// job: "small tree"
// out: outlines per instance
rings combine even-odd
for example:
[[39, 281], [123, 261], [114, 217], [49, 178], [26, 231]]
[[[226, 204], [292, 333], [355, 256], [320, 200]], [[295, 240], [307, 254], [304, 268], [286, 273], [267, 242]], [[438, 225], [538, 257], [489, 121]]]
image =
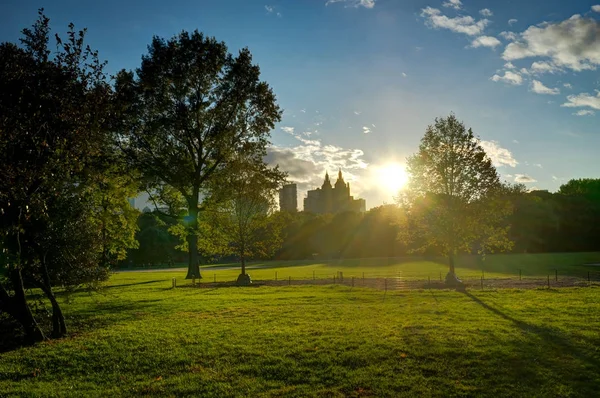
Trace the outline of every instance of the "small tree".
[[123, 149], [132, 165], [142, 172], [152, 197], [160, 205], [166, 205], [164, 191], [175, 190], [184, 200], [188, 212], [186, 235], [189, 256], [187, 279], [201, 277], [198, 262], [198, 217], [203, 208], [199, 197], [218, 169], [226, 166], [240, 149], [262, 153], [268, 144], [269, 133], [281, 116], [274, 94], [266, 83], [261, 81], [259, 67], [253, 64], [250, 52], [245, 47], [235, 57], [229, 54], [225, 44], [195, 31], [191, 33], [184, 32], [168, 40], [154, 37], [136, 73], [122, 71], [117, 75], [116, 88], [119, 105], [120, 122], [117, 126]]
[[410, 242], [414, 250], [425, 252], [433, 250], [447, 257], [449, 261], [449, 270], [445, 281], [452, 286], [460, 283], [455, 272], [455, 256], [461, 252], [471, 252], [476, 245], [481, 253], [510, 248], [510, 243], [506, 237], [508, 228], [501, 222], [510, 212], [510, 206], [502, 197], [503, 188], [495, 168], [471, 130], [466, 130], [465, 126], [452, 114], [445, 118], [436, 118], [434, 125], [428, 127], [416, 154], [407, 159], [407, 170], [409, 174], [409, 182], [405, 191], [400, 194], [398, 201], [405, 213], [404, 231], [400, 235]]
[[285, 180], [285, 173], [279, 171], [278, 167], [270, 168], [260, 159], [255, 158], [261, 154], [243, 153], [237, 155], [227, 168], [223, 168], [218, 174], [219, 178], [215, 179], [216, 184], [212, 187], [210, 201], [214, 203], [211, 220], [213, 228], [217, 230], [226, 241], [231, 251], [239, 257], [241, 265], [241, 273], [237, 280], [239, 284], [249, 284], [251, 280], [246, 271], [246, 260], [250, 257], [269, 257], [273, 255], [281, 243], [280, 232], [280, 226], [276, 218], [270, 218], [269, 214], [274, 206], [275, 194]]

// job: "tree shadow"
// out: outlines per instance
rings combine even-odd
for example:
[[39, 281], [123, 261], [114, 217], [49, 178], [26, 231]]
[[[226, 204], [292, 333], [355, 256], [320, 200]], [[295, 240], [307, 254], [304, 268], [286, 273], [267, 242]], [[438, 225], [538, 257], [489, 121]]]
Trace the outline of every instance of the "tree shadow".
[[[561, 355], [572, 355], [581, 361], [596, 368], [600, 367], [600, 358], [597, 358], [587, 353], [574, 343], [560, 331], [551, 327], [540, 326], [517, 319], [503, 312], [499, 309], [494, 307], [465, 290], [464, 294], [483, 308], [504, 319], [512, 323], [523, 332], [528, 333], [533, 333], [545, 343], [554, 347], [558, 347]], [[596, 346], [597, 341], [588, 341], [584, 338], [581, 340], [585, 340], [587, 345], [592, 347]]]

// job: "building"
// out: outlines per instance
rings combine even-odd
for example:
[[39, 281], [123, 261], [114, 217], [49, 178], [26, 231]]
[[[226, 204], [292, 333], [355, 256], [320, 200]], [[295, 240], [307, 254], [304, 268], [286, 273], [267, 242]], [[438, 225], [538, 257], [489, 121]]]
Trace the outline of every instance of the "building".
[[328, 173], [326, 173], [324, 182], [321, 188], [308, 191], [307, 196], [304, 200], [304, 211], [318, 214], [331, 213], [338, 213], [346, 211], [361, 212], [366, 212], [366, 203], [364, 199], [355, 199], [350, 194], [350, 184], [345, 182], [343, 178], [341, 168], [338, 174], [338, 179], [333, 187], [331, 184]]
[[296, 212], [298, 207], [297, 198], [297, 184], [289, 184], [284, 186], [279, 192], [279, 205], [281, 211]]

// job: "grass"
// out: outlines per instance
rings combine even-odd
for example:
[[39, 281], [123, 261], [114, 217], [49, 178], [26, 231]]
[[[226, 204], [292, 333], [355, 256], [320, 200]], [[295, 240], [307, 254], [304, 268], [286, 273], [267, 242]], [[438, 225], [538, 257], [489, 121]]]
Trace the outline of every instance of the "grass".
[[[274, 279], [276, 271], [278, 279], [296, 278], [311, 279], [314, 271], [315, 278], [330, 278], [339, 271], [343, 272], [345, 277], [362, 277], [363, 273], [367, 277], [398, 277], [425, 280], [429, 277], [434, 280], [447, 272], [448, 267], [444, 259], [423, 260], [419, 257], [406, 257], [402, 258], [379, 258], [353, 259], [324, 262], [288, 261], [259, 262], [249, 264], [248, 272], [254, 280]], [[559, 275], [586, 277], [588, 271], [600, 277], [600, 267], [584, 266], [589, 263], [600, 263], [600, 253], [551, 253], [547, 254], [514, 254], [490, 255], [484, 260], [477, 256], [462, 256], [457, 259], [457, 273], [460, 277], [468, 279], [480, 279], [483, 270], [486, 278], [497, 278], [518, 277], [520, 269], [523, 278], [544, 278], [548, 275], [554, 276], [556, 269]], [[216, 275], [217, 281], [234, 281], [239, 273], [239, 263], [214, 266], [206, 266], [201, 269], [205, 282], [213, 282]], [[169, 275], [177, 276], [182, 273]]]
[[[0, 353], [0, 397], [127, 396], [316, 396], [411, 396], [553, 396], [594, 397], [600, 389], [600, 288], [476, 291], [465, 294], [449, 291], [386, 292], [337, 285], [203, 289], [187, 287], [171, 289], [169, 277], [182, 272], [132, 272], [115, 274], [100, 294], [76, 293], [69, 304], [61, 297], [71, 330], [70, 337]], [[580, 261], [572, 258], [564, 264]]]

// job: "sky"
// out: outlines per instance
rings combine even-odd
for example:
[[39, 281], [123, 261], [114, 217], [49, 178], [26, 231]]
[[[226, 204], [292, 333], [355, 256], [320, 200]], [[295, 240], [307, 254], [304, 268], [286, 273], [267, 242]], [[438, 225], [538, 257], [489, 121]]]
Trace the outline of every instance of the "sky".
[[554, 191], [571, 178], [600, 177], [600, 73], [600, 0], [505, 0], [332, 0], [106, 1], [99, 2], [55, 0], [51, 2], [0, 0], [0, 41], [17, 41], [22, 28], [30, 26], [37, 18], [37, 9], [44, 6], [54, 32], [64, 32], [69, 22], [88, 29], [87, 41], [108, 63], [107, 72], [137, 68], [154, 34], [168, 39], [182, 30], [199, 30], [226, 43], [232, 53], [248, 46], [261, 70], [261, 78], [270, 84], [284, 113], [272, 134], [272, 145], [266, 160], [289, 172], [289, 179], [298, 183], [300, 208], [306, 191], [321, 185], [326, 171], [335, 177], [341, 168], [354, 196], [365, 198], [369, 208], [393, 202], [394, 188], [404, 179], [401, 167], [407, 158], [418, 150], [419, 141], [434, 119], [453, 113], [477, 134], [504, 181], [524, 183], [528, 188]]

